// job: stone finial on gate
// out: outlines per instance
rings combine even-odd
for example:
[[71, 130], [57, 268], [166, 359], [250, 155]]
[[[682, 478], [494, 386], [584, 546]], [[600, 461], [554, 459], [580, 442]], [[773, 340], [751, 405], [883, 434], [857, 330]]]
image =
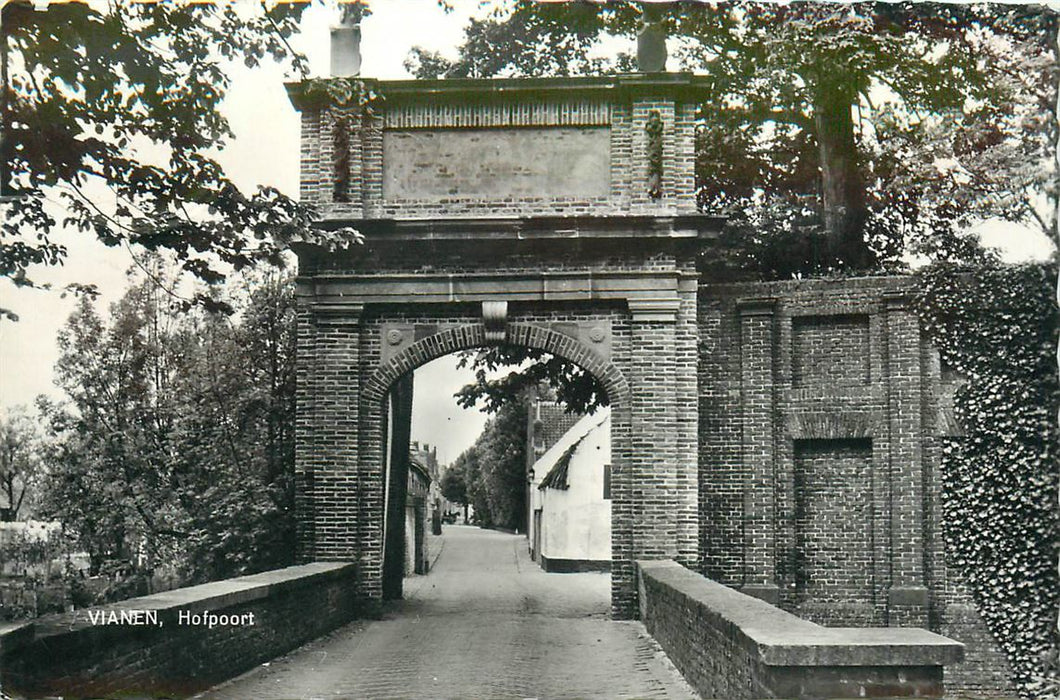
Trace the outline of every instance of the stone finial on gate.
[[507, 333], [508, 311], [508, 301], [482, 301], [482, 316], [485, 329], [485, 339], [487, 343], [496, 344], [505, 342]]
[[644, 2], [642, 10], [642, 26], [637, 38], [637, 55], [638, 70], [645, 73], [660, 72], [665, 71], [667, 57], [666, 32], [662, 24], [662, 12], [664, 8], [658, 3]]
[[363, 13], [363, 8], [359, 2], [343, 3], [338, 25], [331, 28], [331, 76], [336, 77], [355, 77], [360, 75], [362, 58], [360, 45], [361, 41], [361, 30], [360, 23]]

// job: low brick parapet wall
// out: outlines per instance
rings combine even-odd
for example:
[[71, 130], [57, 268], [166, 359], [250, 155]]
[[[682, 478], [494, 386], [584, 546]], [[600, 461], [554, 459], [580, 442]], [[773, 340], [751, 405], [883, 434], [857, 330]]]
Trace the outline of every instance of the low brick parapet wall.
[[637, 561], [641, 621], [688, 681], [705, 697], [736, 700], [747, 698], [856, 698], [941, 697], [943, 693], [943, 667], [963, 658], [963, 645], [936, 634], [917, 628], [828, 628], [806, 621], [771, 605], [710, 580], [671, 561]]
[[53, 696], [100, 697], [153, 695], [171, 697], [188, 696], [288, 651], [353, 619], [356, 614], [354, 564], [318, 562], [175, 590], [16, 624], [0, 625], [0, 688], [9, 695], [31, 697]]

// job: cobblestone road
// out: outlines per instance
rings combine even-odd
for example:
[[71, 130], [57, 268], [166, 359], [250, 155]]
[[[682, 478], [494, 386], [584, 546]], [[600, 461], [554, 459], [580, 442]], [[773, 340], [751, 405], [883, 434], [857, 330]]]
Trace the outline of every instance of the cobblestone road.
[[604, 573], [547, 574], [527, 557], [524, 537], [456, 525], [446, 526], [436, 564], [429, 575], [406, 579], [405, 595], [382, 620], [356, 622], [200, 696], [210, 700], [262, 700], [296, 698], [417, 698], [695, 698], [694, 694], [639, 622], [611, 621], [608, 616], [610, 577]]

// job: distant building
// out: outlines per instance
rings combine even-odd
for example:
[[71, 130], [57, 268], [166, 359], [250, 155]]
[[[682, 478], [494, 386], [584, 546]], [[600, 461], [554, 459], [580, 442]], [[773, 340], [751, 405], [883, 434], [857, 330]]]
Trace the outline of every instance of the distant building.
[[433, 519], [441, 516], [434, 513], [440, 508], [440, 472], [437, 460], [437, 448], [414, 441], [410, 444], [405, 524], [405, 574], [426, 574], [429, 566], [429, 553], [426, 544], [426, 533]]
[[[610, 431], [611, 425], [610, 408], [605, 408], [594, 414], [581, 417], [549, 446], [533, 464], [529, 472], [529, 509], [531, 514], [529, 532], [531, 555], [546, 571], [567, 572], [611, 569], [611, 520], [610, 479], [611, 457]], [[536, 405], [531, 406], [531, 413], [543, 417], [536, 433], [532, 429], [529, 438], [533, 446], [534, 436], [550, 436], [552, 426], [547, 425], [549, 416], [559, 423], [572, 421], [570, 414], [556, 414], [553, 403], [546, 411], [538, 411]]]

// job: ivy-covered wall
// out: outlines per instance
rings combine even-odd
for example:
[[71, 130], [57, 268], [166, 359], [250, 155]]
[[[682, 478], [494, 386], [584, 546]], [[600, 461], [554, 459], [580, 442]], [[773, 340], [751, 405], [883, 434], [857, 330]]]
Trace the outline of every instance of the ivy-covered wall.
[[1017, 685], [1025, 697], [1056, 698], [1057, 618], [1060, 590], [1057, 565], [1060, 548], [1060, 519], [1058, 515], [1058, 462], [1060, 447], [1057, 424], [1060, 389], [1057, 367], [1058, 316], [1054, 271], [1047, 265], [1010, 266], [986, 262], [972, 267], [938, 263], [922, 271], [916, 305], [923, 327], [939, 350], [944, 374], [956, 375], [959, 385], [954, 397], [954, 412], [963, 434], [943, 442], [941, 459], [943, 526], [949, 570], [969, 589], [987, 626], [1009, 659]]

